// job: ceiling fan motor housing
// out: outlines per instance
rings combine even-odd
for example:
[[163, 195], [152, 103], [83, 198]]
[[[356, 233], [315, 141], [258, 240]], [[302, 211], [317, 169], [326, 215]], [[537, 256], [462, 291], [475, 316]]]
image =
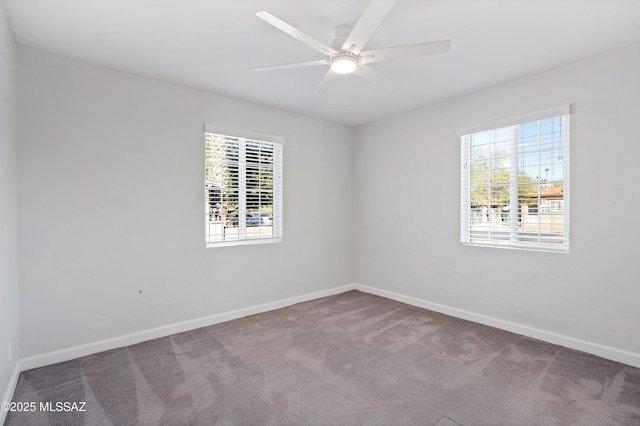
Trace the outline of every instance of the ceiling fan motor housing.
[[352, 31], [352, 27], [348, 25], [339, 25], [335, 28], [333, 33], [334, 39], [332, 43], [332, 47], [337, 50], [341, 51], [344, 43], [351, 32]]

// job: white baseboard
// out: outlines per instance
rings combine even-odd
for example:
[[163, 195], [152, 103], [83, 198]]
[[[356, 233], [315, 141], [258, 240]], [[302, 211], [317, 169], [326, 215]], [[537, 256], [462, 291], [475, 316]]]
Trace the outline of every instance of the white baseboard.
[[[60, 350], [50, 352], [20, 360], [20, 368], [15, 374], [16, 383], [19, 372], [57, 363], [100, 352], [143, 342], [149, 340], [224, 322], [289, 306], [299, 303], [338, 294], [352, 290], [357, 290], [460, 318], [567, 347], [640, 368], [640, 354], [563, 335], [518, 324], [503, 320], [389, 291], [354, 283], [334, 288], [228, 312], [168, 325]], [[13, 382], [10, 395], [15, 387]]]
[[[5, 389], [4, 393], [0, 402], [10, 402], [14, 394], [18, 381], [20, 373], [22, 369], [20, 361], [18, 361], [15, 366], [6, 389]], [[7, 412], [3, 410], [0, 410], [0, 425], [4, 424], [6, 418]]]
[[228, 321], [289, 306], [299, 303], [338, 294], [355, 289], [355, 285], [351, 284], [267, 303], [259, 305], [177, 323], [90, 343], [69, 348], [50, 352], [22, 359], [20, 363], [22, 371], [62, 362], [108, 350], [119, 348], [166, 336]]
[[449, 315], [522, 335], [573, 349], [632, 366], [640, 368], [640, 353], [631, 352], [621, 349], [562, 335], [555, 333], [530, 327], [456, 308], [389, 291], [358, 284], [353, 284], [356, 290], [376, 295], [418, 307]]

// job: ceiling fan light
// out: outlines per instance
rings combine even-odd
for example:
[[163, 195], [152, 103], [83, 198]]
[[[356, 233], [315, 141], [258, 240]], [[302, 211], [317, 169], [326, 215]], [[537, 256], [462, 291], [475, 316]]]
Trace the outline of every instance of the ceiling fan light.
[[338, 56], [334, 58], [331, 62], [331, 69], [334, 73], [341, 74], [348, 74], [352, 72], [356, 69], [357, 62], [355, 58], [351, 56], [347, 55], [341, 55], [343, 56]]

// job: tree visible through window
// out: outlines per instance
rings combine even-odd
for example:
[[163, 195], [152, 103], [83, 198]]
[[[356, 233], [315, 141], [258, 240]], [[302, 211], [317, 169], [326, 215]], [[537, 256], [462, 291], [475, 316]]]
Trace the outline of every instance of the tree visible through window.
[[568, 251], [568, 129], [569, 115], [565, 114], [471, 133], [462, 133], [461, 202], [461, 241], [466, 244], [523, 248], [553, 251]]
[[208, 246], [218, 245], [225, 242], [240, 242], [245, 241], [260, 242], [273, 241], [282, 237], [282, 144], [278, 143], [210, 132], [205, 132], [205, 238]]

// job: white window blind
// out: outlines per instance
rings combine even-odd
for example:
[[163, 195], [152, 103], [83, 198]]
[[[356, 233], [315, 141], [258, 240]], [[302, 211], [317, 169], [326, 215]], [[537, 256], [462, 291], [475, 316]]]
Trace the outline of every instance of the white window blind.
[[[531, 114], [499, 123], [510, 123], [504, 127], [476, 126], [459, 131], [461, 139], [461, 240], [463, 244], [562, 252], [568, 252], [569, 242], [569, 189], [568, 158], [569, 136], [569, 106], [540, 112], [538, 116]], [[527, 121], [516, 122], [519, 118]]]
[[274, 136], [250, 134], [246, 132], [221, 131], [207, 128], [205, 135], [205, 239], [207, 247], [238, 244], [281, 241], [282, 233], [282, 160], [283, 144], [272, 140], [282, 139]]

